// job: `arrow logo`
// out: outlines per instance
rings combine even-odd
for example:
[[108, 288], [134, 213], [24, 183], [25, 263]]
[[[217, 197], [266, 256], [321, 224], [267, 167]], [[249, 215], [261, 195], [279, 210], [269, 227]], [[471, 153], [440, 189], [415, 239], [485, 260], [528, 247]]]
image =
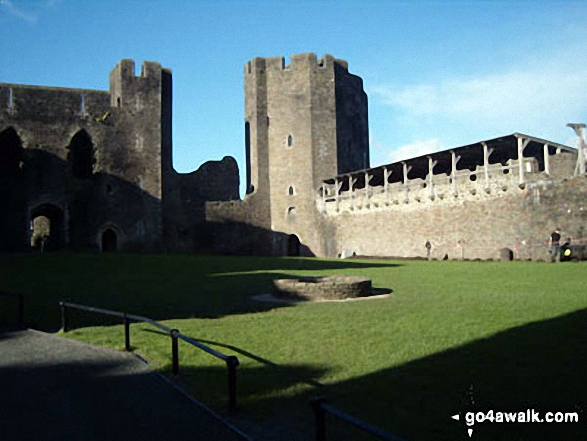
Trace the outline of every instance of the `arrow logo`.
[[[456, 414], [451, 416], [452, 419], [458, 421], [460, 420], [460, 415], [458, 414]], [[471, 428], [470, 427], [467, 431], [470, 438], [472, 437], [473, 429]]]

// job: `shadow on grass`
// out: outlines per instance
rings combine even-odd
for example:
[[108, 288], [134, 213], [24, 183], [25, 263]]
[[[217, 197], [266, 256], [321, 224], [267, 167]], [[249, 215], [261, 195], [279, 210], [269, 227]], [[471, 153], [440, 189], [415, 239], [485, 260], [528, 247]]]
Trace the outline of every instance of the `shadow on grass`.
[[[252, 406], [265, 397], [277, 396], [286, 389], [295, 388], [306, 388], [311, 385], [315, 387], [321, 384], [316, 380], [329, 372], [327, 367], [312, 365], [264, 365], [242, 365], [237, 368], [237, 398], [239, 409], [245, 412], [255, 410]], [[178, 377], [171, 377], [188, 386], [195, 397], [200, 400], [227, 412], [228, 394], [227, 368], [219, 359], [218, 366], [209, 366], [201, 367], [180, 365], [180, 373]], [[275, 400], [270, 408], [265, 408], [272, 412], [277, 409], [288, 409]], [[170, 363], [161, 368], [162, 372], [171, 375], [172, 367]]]
[[[455, 440], [468, 438], [463, 420], [465, 412], [494, 411], [517, 412], [529, 409], [545, 412], [579, 412], [579, 423], [569, 424], [478, 424], [473, 427], [475, 440], [524, 440], [585, 439], [587, 424], [587, 382], [584, 377], [587, 364], [587, 310], [581, 310], [567, 315], [510, 329], [488, 338], [402, 365], [334, 385], [327, 393], [333, 404], [409, 440]], [[453, 421], [450, 416], [461, 412], [461, 422]]]
[[[10, 292], [24, 294], [24, 320], [30, 328], [54, 332], [60, 328], [59, 300], [64, 297], [71, 302], [144, 316], [157, 320], [180, 318], [215, 318], [228, 315], [258, 312], [285, 306], [250, 301], [252, 295], [269, 293], [271, 279], [301, 276], [300, 272], [342, 271], [358, 274], [364, 269], [379, 267], [398, 267], [393, 263], [360, 262], [345, 260], [331, 261], [306, 258], [281, 258], [189, 255], [99, 254], [74, 254], [63, 253], [53, 255], [0, 257], [0, 263], [6, 271], [0, 271], [0, 288]], [[108, 317], [74, 311], [71, 315], [71, 327], [101, 326], [121, 323]], [[16, 310], [9, 299], [0, 299], [0, 325], [14, 322]]]
[[[541, 418], [548, 412], [578, 412], [579, 423], [475, 423], [473, 437], [477, 440], [564, 440], [587, 439], [587, 382], [584, 377], [587, 364], [587, 309], [566, 315], [513, 328], [490, 337], [398, 366], [346, 381], [318, 388], [305, 389], [294, 396], [259, 398], [254, 397], [268, 389], [285, 389], [292, 383], [288, 380], [279, 386], [280, 375], [267, 380], [273, 369], [258, 370], [251, 376], [242, 373], [240, 396], [252, 409], [271, 410], [277, 420], [288, 421], [288, 415], [296, 415], [288, 422], [293, 425], [300, 424], [300, 415], [306, 415], [299, 429], [311, 436], [313, 418], [308, 403], [310, 395], [324, 395], [331, 405], [408, 440], [469, 440], [464, 420], [466, 412], [525, 412], [528, 408], [541, 412]], [[328, 418], [329, 439], [344, 440], [373, 439], [352, 431], [345, 423]], [[207, 344], [225, 347], [263, 362], [267, 361], [245, 350], [207, 340]], [[321, 371], [308, 371], [313, 382], [319, 382]], [[458, 423], [450, 417], [458, 413], [462, 416]], [[295, 370], [285, 366], [284, 371], [295, 375]], [[253, 381], [253, 388], [246, 381]]]
[[[305, 384], [317, 388], [322, 388], [325, 386], [314, 378], [318, 378], [327, 372], [323, 369], [299, 369], [281, 365], [243, 349], [235, 346], [204, 339], [200, 339], [189, 335], [188, 337], [222, 352], [219, 348], [227, 349], [231, 352], [238, 354], [237, 356], [242, 363], [244, 357], [264, 365], [266, 369], [262, 372], [268, 373], [272, 369], [270, 376], [275, 379], [280, 379], [280, 385], [275, 388], [280, 389], [286, 388], [294, 384]], [[148, 328], [140, 328], [141, 331], [159, 335], [169, 339], [169, 335], [161, 331]], [[261, 381], [257, 383], [264, 385], [263, 388], [266, 388], [266, 382]], [[193, 351], [201, 351], [197, 347], [193, 347]], [[171, 373], [171, 367], [167, 365], [166, 369]]]

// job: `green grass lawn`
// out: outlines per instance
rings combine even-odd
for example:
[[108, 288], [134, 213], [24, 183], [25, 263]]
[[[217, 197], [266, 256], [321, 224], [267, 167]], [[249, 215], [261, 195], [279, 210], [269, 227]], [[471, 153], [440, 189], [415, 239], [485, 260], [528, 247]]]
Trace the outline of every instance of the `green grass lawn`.
[[[586, 264], [551, 264], [524, 262], [337, 261], [314, 259], [171, 255], [138, 255], [57, 254], [42, 256], [0, 256], [0, 290], [25, 293], [25, 319], [39, 329], [56, 330], [59, 325], [58, 299], [63, 296], [74, 302], [148, 316], [226, 353], [239, 356], [238, 398], [244, 415], [253, 420], [278, 422], [309, 432], [313, 418], [306, 400], [312, 395], [324, 395], [332, 405], [409, 440], [449, 440], [468, 439], [465, 425], [449, 418], [455, 413], [470, 411], [520, 411], [530, 408], [547, 411], [578, 411], [584, 428], [586, 417], [587, 382], [585, 378], [587, 338], [587, 297], [585, 287]], [[388, 298], [339, 303], [308, 303], [286, 306], [253, 302], [251, 295], [268, 292], [271, 278], [329, 274], [370, 276], [375, 287], [393, 290]], [[226, 401], [226, 369], [222, 362], [180, 341], [181, 382], [199, 399], [222, 411]], [[474, 440], [579, 439], [577, 424], [486, 424], [474, 426]], [[131, 345], [157, 369], [170, 371], [170, 339], [144, 323], [131, 325]], [[65, 335], [95, 344], [123, 348], [123, 326], [96, 326], [106, 324], [101, 317], [72, 312], [72, 324], [77, 328]], [[329, 419], [330, 439], [359, 439], [358, 435]], [[16, 302], [0, 297], [0, 320], [11, 321]]]

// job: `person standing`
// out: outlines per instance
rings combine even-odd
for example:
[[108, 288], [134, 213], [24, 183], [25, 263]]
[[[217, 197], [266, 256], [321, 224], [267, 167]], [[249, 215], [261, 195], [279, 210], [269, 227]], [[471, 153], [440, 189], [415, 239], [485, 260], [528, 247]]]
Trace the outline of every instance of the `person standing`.
[[551, 235], [549, 241], [549, 249], [551, 262], [560, 262], [560, 248], [561, 232], [560, 228], [556, 228], [554, 232]]

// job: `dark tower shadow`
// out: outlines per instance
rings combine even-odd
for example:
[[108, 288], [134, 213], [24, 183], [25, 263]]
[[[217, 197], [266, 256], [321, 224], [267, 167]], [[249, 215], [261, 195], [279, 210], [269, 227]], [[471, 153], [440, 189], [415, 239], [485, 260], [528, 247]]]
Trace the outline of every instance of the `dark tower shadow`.
[[15, 251], [22, 248], [26, 242], [25, 217], [25, 201], [21, 166], [23, 157], [23, 148], [22, 141], [13, 127], [9, 127], [0, 133], [0, 251]]

